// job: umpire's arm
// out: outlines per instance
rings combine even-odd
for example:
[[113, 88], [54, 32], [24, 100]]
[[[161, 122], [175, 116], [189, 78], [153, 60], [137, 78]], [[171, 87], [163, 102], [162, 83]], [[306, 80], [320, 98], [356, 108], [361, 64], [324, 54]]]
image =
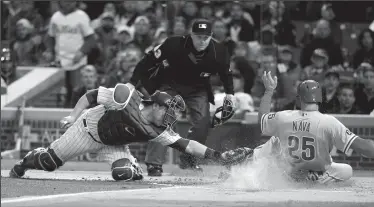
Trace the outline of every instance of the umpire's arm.
[[226, 94], [234, 94], [233, 85], [233, 79], [232, 72], [230, 68], [230, 57], [226, 47], [222, 45], [218, 45], [222, 47], [221, 50], [217, 49], [217, 60], [219, 64], [218, 67], [218, 71], [217, 71], [223, 84], [225, 91]]
[[[147, 91], [144, 87], [142, 83], [142, 81], [146, 81], [150, 79], [153, 75], [157, 75], [157, 70], [156, 66], [162, 62], [162, 60], [166, 59], [166, 54], [168, 50], [168, 48], [169, 42], [167, 38], [164, 43], [155, 47], [150, 51], [144, 55], [144, 56], [136, 66], [134, 70], [133, 74], [130, 80], [130, 83], [134, 85], [144, 96], [149, 97], [149, 95]], [[152, 70], [153, 67], [156, 70]]]

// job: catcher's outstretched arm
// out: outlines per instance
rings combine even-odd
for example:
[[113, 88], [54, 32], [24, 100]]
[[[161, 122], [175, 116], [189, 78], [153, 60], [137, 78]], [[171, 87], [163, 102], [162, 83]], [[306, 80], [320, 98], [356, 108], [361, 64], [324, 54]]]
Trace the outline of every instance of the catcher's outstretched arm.
[[178, 150], [182, 152], [188, 153], [197, 157], [208, 159], [217, 162], [226, 166], [242, 163], [241, 162], [253, 154], [253, 150], [249, 148], [238, 148], [234, 150], [227, 151], [223, 153], [220, 152], [210, 148], [196, 141], [182, 138], [181, 138], [169, 146]]
[[202, 158], [210, 159], [215, 161], [219, 161], [220, 158], [221, 160], [221, 155], [222, 153], [208, 147], [196, 141], [182, 138], [181, 138], [169, 146], [182, 152], [183, 152]]

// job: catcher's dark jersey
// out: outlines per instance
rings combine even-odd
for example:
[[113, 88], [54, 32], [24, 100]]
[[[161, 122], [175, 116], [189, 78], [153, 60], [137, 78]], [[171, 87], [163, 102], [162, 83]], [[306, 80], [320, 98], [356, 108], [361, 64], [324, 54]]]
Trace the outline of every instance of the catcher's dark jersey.
[[140, 108], [141, 99], [134, 87], [126, 85], [130, 89], [130, 93], [125, 103], [118, 103], [114, 101], [113, 94], [116, 88], [111, 88], [99, 87], [97, 101], [100, 105], [94, 108], [88, 110], [84, 116], [87, 121], [88, 129], [95, 139], [107, 145], [119, 145], [128, 144], [134, 142], [141, 142], [154, 141], [159, 142], [164, 145], [168, 145], [172, 144], [182, 137], [168, 128], [162, 127], [158, 127], [146, 121], [141, 115]]

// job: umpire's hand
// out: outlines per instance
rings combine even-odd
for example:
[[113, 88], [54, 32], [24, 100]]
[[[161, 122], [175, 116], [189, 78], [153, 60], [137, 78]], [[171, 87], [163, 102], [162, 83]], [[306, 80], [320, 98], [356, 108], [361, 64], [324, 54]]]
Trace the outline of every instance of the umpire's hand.
[[68, 117], [64, 117], [60, 122], [60, 124], [62, 129], [66, 129], [73, 125], [76, 120], [76, 117], [72, 116], [66, 116]]

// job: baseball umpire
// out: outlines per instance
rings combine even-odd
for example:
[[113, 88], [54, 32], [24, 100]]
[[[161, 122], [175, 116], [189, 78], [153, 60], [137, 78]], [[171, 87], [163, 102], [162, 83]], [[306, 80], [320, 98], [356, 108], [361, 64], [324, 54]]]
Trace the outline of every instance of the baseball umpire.
[[[230, 58], [225, 46], [212, 39], [212, 25], [210, 21], [203, 19], [198, 19], [193, 23], [191, 35], [168, 37], [162, 44], [157, 46], [145, 55], [135, 68], [133, 76], [130, 81], [139, 90], [146, 95], [152, 93], [156, 90], [164, 91], [172, 95], [180, 95], [186, 102], [188, 118], [192, 126], [188, 132], [187, 138], [205, 144], [210, 124], [209, 102], [214, 104], [214, 97], [210, 83], [210, 75], [218, 73], [225, 89], [226, 95], [224, 105], [230, 105], [232, 109], [234, 105], [233, 86], [233, 81], [230, 66]], [[149, 175], [154, 176], [162, 176], [162, 166], [167, 148], [157, 143], [149, 143], [146, 156], [147, 170]], [[181, 154], [180, 159], [181, 163], [179, 168], [186, 169], [203, 170], [199, 167], [197, 158], [187, 154]]]
[[[213, 160], [226, 165], [234, 164], [247, 156], [252, 154], [252, 150], [248, 148], [241, 148], [223, 153], [216, 151], [201, 144], [195, 141], [182, 138], [172, 130], [173, 125], [177, 120], [177, 115], [185, 109], [185, 103], [180, 96], [172, 96], [164, 92], [157, 91], [151, 96], [149, 100], [142, 100], [134, 86], [129, 83], [127, 84], [117, 84], [115, 88], [110, 88], [100, 87], [97, 89], [88, 91], [85, 95], [82, 96], [69, 116], [65, 117], [62, 121], [63, 126], [68, 128], [66, 132], [58, 139], [51, 143], [50, 147], [44, 148], [38, 148], [31, 151], [20, 161], [16, 163], [10, 172], [10, 177], [22, 177], [28, 169], [36, 169], [48, 171], [53, 171], [60, 167], [67, 161], [82, 154], [89, 152], [95, 152], [111, 165], [112, 177], [116, 180], [139, 180], [143, 178], [141, 169], [133, 156], [132, 156], [127, 144], [135, 142], [157, 142], [163, 145], [172, 147], [182, 152], [189, 153], [204, 158]], [[96, 103], [100, 105], [82, 112], [90, 105]], [[144, 107], [140, 109], [141, 101]]]

